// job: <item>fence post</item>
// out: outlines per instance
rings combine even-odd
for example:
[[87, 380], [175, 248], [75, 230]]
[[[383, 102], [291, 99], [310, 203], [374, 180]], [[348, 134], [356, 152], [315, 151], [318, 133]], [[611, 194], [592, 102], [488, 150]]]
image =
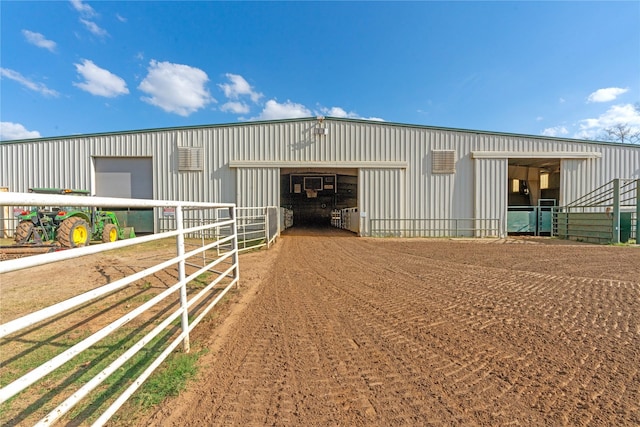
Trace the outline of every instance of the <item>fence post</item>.
[[265, 237], [268, 250], [270, 247], [270, 237], [269, 216], [269, 207], [265, 207], [264, 209], [265, 221]]
[[620, 243], [620, 179], [614, 179], [613, 182], [613, 234], [612, 239], [613, 243]]
[[188, 304], [186, 288], [186, 278], [185, 261], [183, 257], [185, 253], [184, 230], [184, 225], [183, 206], [176, 206], [176, 227], [179, 232], [177, 236], [177, 254], [180, 259], [178, 266], [178, 279], [181, 284], [180, 289], [180, 303], [182, 312], [181, 317], [181, 324], [183, 332], [185, 336], [183, 340], [183, 349], [186, 354], [190, 351], [189, 329], [188, 320]]
[[640, 179], [636, 179], [636, 217], [635, 238], [636, 244], [640, 244]]
[[229, 207], [229, 217], [232, 219], [231, 230], [232, 235], [234, 236], [232, 240], [232, 252], [233, 250], [232, 262], [236, 267], [234, 270], [234, 279], [236, 279], [236, 290], [239, 286], [238, 255], [238, 231], [237, 226], [236, 207]]

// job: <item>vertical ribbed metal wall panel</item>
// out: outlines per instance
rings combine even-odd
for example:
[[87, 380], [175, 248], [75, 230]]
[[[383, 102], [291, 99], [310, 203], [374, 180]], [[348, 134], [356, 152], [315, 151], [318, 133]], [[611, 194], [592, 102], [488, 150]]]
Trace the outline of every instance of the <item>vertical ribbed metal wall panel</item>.
[[253, 207], [276, 206], [280, 206], [280, 177], [279, 168], [237, 168], [237, 174], [238, 192], [236, 204], [240, 207]]
[[359, 173], [358, 187], [359, 199], [359, 207], [360, 211], [363, 216], [360, 230], [360, 234], [365, 236], [370, 234], [370, 219], [401, 219], [405, 218], [405, 169], [376, 169], [362, 168]]
[[508, 163], [507, 159], [475, 159], [474, 163], [475, 175], [474, 189], [475, 197], [475, 202], [474, 217], [477, 223], [476, 228], [481, 229], [492, 226], [488, 220], [498, 219], [499, 235], [502, 236], [506, 235], [507, 198]]
[[[523, 136], [347, 120], [327, 119], [321, 123], [314, 118], [289, 121], [252, 123], [81, 136], [0, 144], [0, 186], [7, 186], [12, 191], [24, 191], [35, 186], [91, 188], [91, 163], [93, 157], [150, 157], [153, 161], [154, 198], [163, 199], [178, 199], [214, 202], [236, 202], [244, 207], [280, 203], [278, 168], [269, 167], [240, 171], [228, 166], [232, 161], [317, 163], [322, 162], [405, 162], [406, 169], [361, 169], [360, 176], [362, 208], [370, 215], [388, 215], [411, 218], [470, 218], [480, 214], [485, 217], [503, 214], [504, 197], [494, 200], [485, 194], [501, 194], [506, 186], [505, 161], [473, 160], [472, 151], [561, 152], [600, 152], [603, 157], [589, 160], [563, 160], [561, 166], [561, 203], [567, 203], [614, 178], [640, 178], [640, 149], [635, 147]], [[203, 171], [177, 171], [176, 150], [179, 145], [204, 147]], [[431, 170], [431, 150], [455, 150], [456, 169], [454, 174], [433, 174]], [[327, 135], [318, 135], [315, 129], [320, 126], [327, 128]], [[258, 191], [244, 191], [246, 185]]]
[[590, 192], [616, 178], [631, 179], [640, 179], [640, 149], [629, 149], [625, 150], [615, 145], [603, 145], [599, 147], [603, 157], [587, 160], [563, 160], [561, 167], [561, 205], [567, 204]]
[[46, 187], [89, 188], [90, 163], [89, 150], [83, 140], [74, 138], [54, 144], [50, 141], [38, 141], [21, 144], [0, 144], [0, 186], [6, 186], [11, 191], [26, 191], [31, 187]]

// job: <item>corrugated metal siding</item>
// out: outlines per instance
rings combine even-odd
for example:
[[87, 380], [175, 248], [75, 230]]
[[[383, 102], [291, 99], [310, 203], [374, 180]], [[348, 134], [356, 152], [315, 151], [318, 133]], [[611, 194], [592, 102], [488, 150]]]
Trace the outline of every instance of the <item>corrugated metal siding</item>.
[[83, 141], [75, 140], [66, 140], [55, 144], [51, 142], [39, 142], [20, 144], [0, 144], [0, 185], [8, 187], [10, 191], [26, 191], [31, 187], [64, 187], [82, 189], [89, 189], [90, 167], [90, 159], [87, 148]]
[[561, 166], [561, 196], [560, 205], [567, 204], [590, 192], [616, 178], [631, 179], [640, 179], [640, 149], [622, 150], [614, 146], [601, 146], [602, 158], [586, 160], [563, 160]]
[[403, 169], [360, 169], [358, 184], [359, 200], [359, 208], [362, 215], [366, 215], [363, 220], [360, 230], [361, 235], [370, 235], [370, 219], [401, 219], [405, 218], [405, 172]]
[[249, 207], [280, 206], [280, 177], [279, 168], [237, 168], [237, 180], [238, 184], [237, 205], [240, 207]]
[[[465, 140], [460, 134], [441, 131], [424, 132], [420, 129], [409, 129], [405, 136], [409, 166], [406, 173], [407, 189], [406, 197], [407, 201], [407, 217], [419, 219], [438, 219], [471, 217], [473, 203], [469, 198], [469, 193], [465, 188], [471, 188], [473, 176], [465, 169], [465, 165], [470, 166], [470, 161], [465, 159], [466, 152], [464, 146], [469, 144], [471, 140]], [[455, 150], [456, 172], [451, 174], [432, 174], [432, 150]], [[449, 225], [446, 221], [430, 223], [436, 228], [445, 229]], [[462, 190], [456, 191], [457, 187]]]
[[474, 210], [476, 222], [476, 228], [483, 229], [491, 226], [488, 220], [495, 219], [499, 219], [499, 235], [502, 236], [506, 235], [507, 195], [508, 163], [507, 159], [477, 159], [474, 161], [475, 167], [475, 181], [474, 185], [475, 193], [475, 208]]
[[[154, 197], [158, 199], [178, 199], [214, 202], [235, 202], [242, 206], [279, 204], [279, 170], [264, 162], [299, 163], [336, 162], [405, 162], [408, 168], [402, 170], [362, 169], [360, 173], [361, 208], [370, 215], [392, 215], [397, 217], [429, 219], [450, 218], [493, 217], [506, 209], [506, 200], [486, 197], [489, 193], [501, 194], [506, 184], [504, 161], [473, 160], [471, 151], [518, 151], [522, 152], [585, 151], [602, 153], [602, 158], [589, 160], [563, 160], [561, 180], [562, 203], [569, 202], [614, 178], [640, 178], [640, 147], [634, 147], [512, 135], [347, 120], [327, 119], [321, 124], [314, 118], [301, 120], [145, 131], [103, 135], [93, 135], [0, 144], [0, 186], [7, 186], [12, 191], [24, 191], [33, 186], [88, 188], [93, 184], [92, 157], [151, 157], [153, 161]], [[205, 147], [203, 171], [181, 172], [177, 170], [176, 148], [180, 146]], [[454, 174], [431, 174], [431, 150], [455, 150], [456, 169]], [[230, 161], [253, 161], [265, 163], [263, 167], [241, 171], [229, 167]], [[327, 127], [327, 135], [317, 135], [314, 129], [319, 126]]]

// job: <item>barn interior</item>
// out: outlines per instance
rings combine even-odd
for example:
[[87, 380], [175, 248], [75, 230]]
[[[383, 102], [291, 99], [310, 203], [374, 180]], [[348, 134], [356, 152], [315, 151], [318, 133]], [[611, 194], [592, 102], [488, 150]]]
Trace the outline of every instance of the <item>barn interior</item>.
[[560, 159], [519, 159], [509, 159], [508, 168], [508, 196], [507, 233], [512, 234], [547, 235], [551, 234], [551, 209], [558, 204], [560, 197], [560, 171], [561, 163]]
[[333, 169], [297, 168], [283, 168], [281, 172], [281, 206], [293, 210], [294, 226], [311, 227], [331, 227], [331, 212], [336, 209], [357, 207], [358, 199], [358, 170], [342, 168]]

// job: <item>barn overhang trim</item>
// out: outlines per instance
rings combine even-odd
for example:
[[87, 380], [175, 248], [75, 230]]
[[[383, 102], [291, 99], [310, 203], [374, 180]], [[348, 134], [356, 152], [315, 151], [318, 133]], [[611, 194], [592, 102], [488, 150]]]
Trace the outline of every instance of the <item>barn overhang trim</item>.
[[408, 162], [366, 162], [362, 161], [358, 162], [318, 162], [300, 161], [296, 162], [280, 161], [246, 161], [232, 160], [229, 164], [229, 168], [317, 168], [344, 168], [377, 169], [408, 169]]
[[540, 159], [593, 159], [602, 157], [602, 153], [598, 152], [538, 152], [506, 151], [474, 151], [471, 153], [473, 159], [515, 159], [513, 158], [529, 159], [533, 158]]

